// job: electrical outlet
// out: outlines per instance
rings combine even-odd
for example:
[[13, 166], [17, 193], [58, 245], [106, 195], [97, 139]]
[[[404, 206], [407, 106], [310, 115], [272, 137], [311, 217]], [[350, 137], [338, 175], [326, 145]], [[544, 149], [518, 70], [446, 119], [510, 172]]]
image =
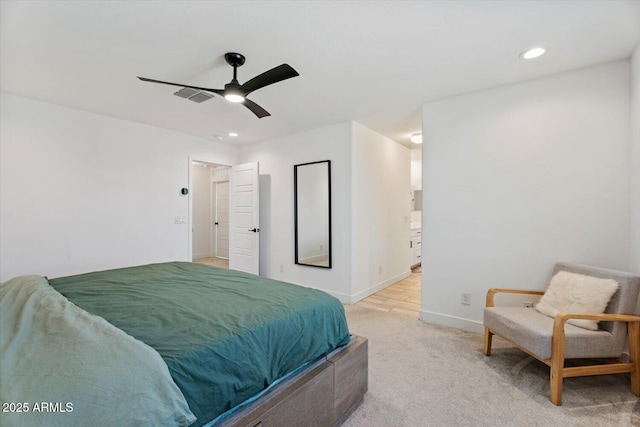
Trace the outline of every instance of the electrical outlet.
[[461, 304], [466, 305], [471, 305], [471, 294], [467, 292], [462, 292], [461, 295]]
[[377, 270], [379, 270], [379, 274], [382, 274], [383, 273], [383, 269], [382, 265], [379, 265], [379, 269]]
[[527, 308], [531, 308], [533, 307], [533, 303], [530, 301], [523, 301], [523, 306]]

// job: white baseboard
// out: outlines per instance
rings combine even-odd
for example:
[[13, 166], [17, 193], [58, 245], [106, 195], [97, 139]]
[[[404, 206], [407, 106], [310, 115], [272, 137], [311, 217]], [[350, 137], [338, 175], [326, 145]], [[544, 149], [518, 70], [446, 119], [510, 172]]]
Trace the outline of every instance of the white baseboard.
[[411, 270], [407, 270], [407, 271], [393, 277], [377, 284], [369, 288], [354, 295], [345, 294], [322, 289], [321, 290], [337, 298], [340, 302], [344, 304], [351, 305], [399, 281], [411, 275]]
[[476, 333], [483, 334], [484, 332], [484, 326], [482, 322], [434, 312], [425, 310], [420, 310], [420, 320], [424, 322], [463, 330]]
[[393, 284], [410, 276], [411, 274], [411, 270], [407, 270], [407, 271], [388, 279], [362, 291], [356, 294], [351, 296], [351, 301], [347, 304], [354, 304], [359, 301]]
[[199, 253], [197, 254], [193, 254], [192, 258], [195, 260], [196, 259], [198, 259], [209, 258], [213, 256], [209, 253]]
[[322, 289], [323, 291], [339, 299], [341, 303], [351, 305], [399, 281], [411, 275], [411, 271], [407, 269], [407, 271], [388, 279], [354, 295], [349, 295], [347, 294], [334, 292]]
[[351, 296], [346, 294], [334, 292], [322, 289], [322, 291], [327, 293], [328, 294], [333, 296], [339, 300], [342, 304], [345, 304], [350, 305], [351, 303]]

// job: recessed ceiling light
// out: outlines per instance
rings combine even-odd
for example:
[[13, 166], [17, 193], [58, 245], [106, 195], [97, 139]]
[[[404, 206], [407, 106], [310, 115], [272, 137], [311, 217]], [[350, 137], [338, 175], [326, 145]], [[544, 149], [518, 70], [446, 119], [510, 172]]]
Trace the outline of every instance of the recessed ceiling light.
[[229, 132], [228, 135], [232, 137], [237, 137], [238, 135], [238, 133], [234, 132]]
[[546, 52], [546, 49], [543, 47], [533, 47], [521, 53], [520, 56], [521, 59], [526, 59], [526, 60], [538, 58]]
[[421, 144], [422, 142], [422, 134], [420, 133], [415, 133], [417, 134], [413, 134], [410, 138], [411, 142], [415, 143], [416, 144]]

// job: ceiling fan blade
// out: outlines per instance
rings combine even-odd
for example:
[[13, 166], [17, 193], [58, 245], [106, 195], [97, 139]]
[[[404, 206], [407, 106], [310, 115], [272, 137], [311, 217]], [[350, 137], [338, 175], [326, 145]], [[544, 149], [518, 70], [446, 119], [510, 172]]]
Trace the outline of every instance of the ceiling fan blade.
[[258, 118], [262, 118], [268, 116], [270, 116], [270, 113], [251, 100], [245, 98], [244, 102], [243, 100], [243, 105], [253, 112]]
[[293, 69], [289, 64], [282, 64], [253, 78], [241, 85], [241, 89], [245, 95], [263, 87], [276, 83], [280, 81], [294, 77], [299, 76], [298, 72]]
[[192, 86], [178, 83], [174, 83], [162, 81], [141, 77], [136, 77], [142, 81], [162, 84], [175, 86], [195, 89], [196, 90], [212, 92], [222, 96], [224, 96], [224, 90], [207, 88]]

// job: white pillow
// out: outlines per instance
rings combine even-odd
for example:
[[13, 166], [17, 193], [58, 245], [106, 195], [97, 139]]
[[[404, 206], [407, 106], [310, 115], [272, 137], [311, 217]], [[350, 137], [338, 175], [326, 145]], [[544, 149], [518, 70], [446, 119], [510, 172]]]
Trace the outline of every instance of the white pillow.
[[[560, 271], [552, 278], [549, 286], [540, 300], [535, 306], [536, 311], [554, 318], [558, 312], [573, 313], [603, 313], [612, 297], [619, 287], [618, 283], [611, 279], [603, 279], [564, 271]], [[598, 321], [580, 319], [569, 319], [568, 323], [591, 330], [598, 330]]]

